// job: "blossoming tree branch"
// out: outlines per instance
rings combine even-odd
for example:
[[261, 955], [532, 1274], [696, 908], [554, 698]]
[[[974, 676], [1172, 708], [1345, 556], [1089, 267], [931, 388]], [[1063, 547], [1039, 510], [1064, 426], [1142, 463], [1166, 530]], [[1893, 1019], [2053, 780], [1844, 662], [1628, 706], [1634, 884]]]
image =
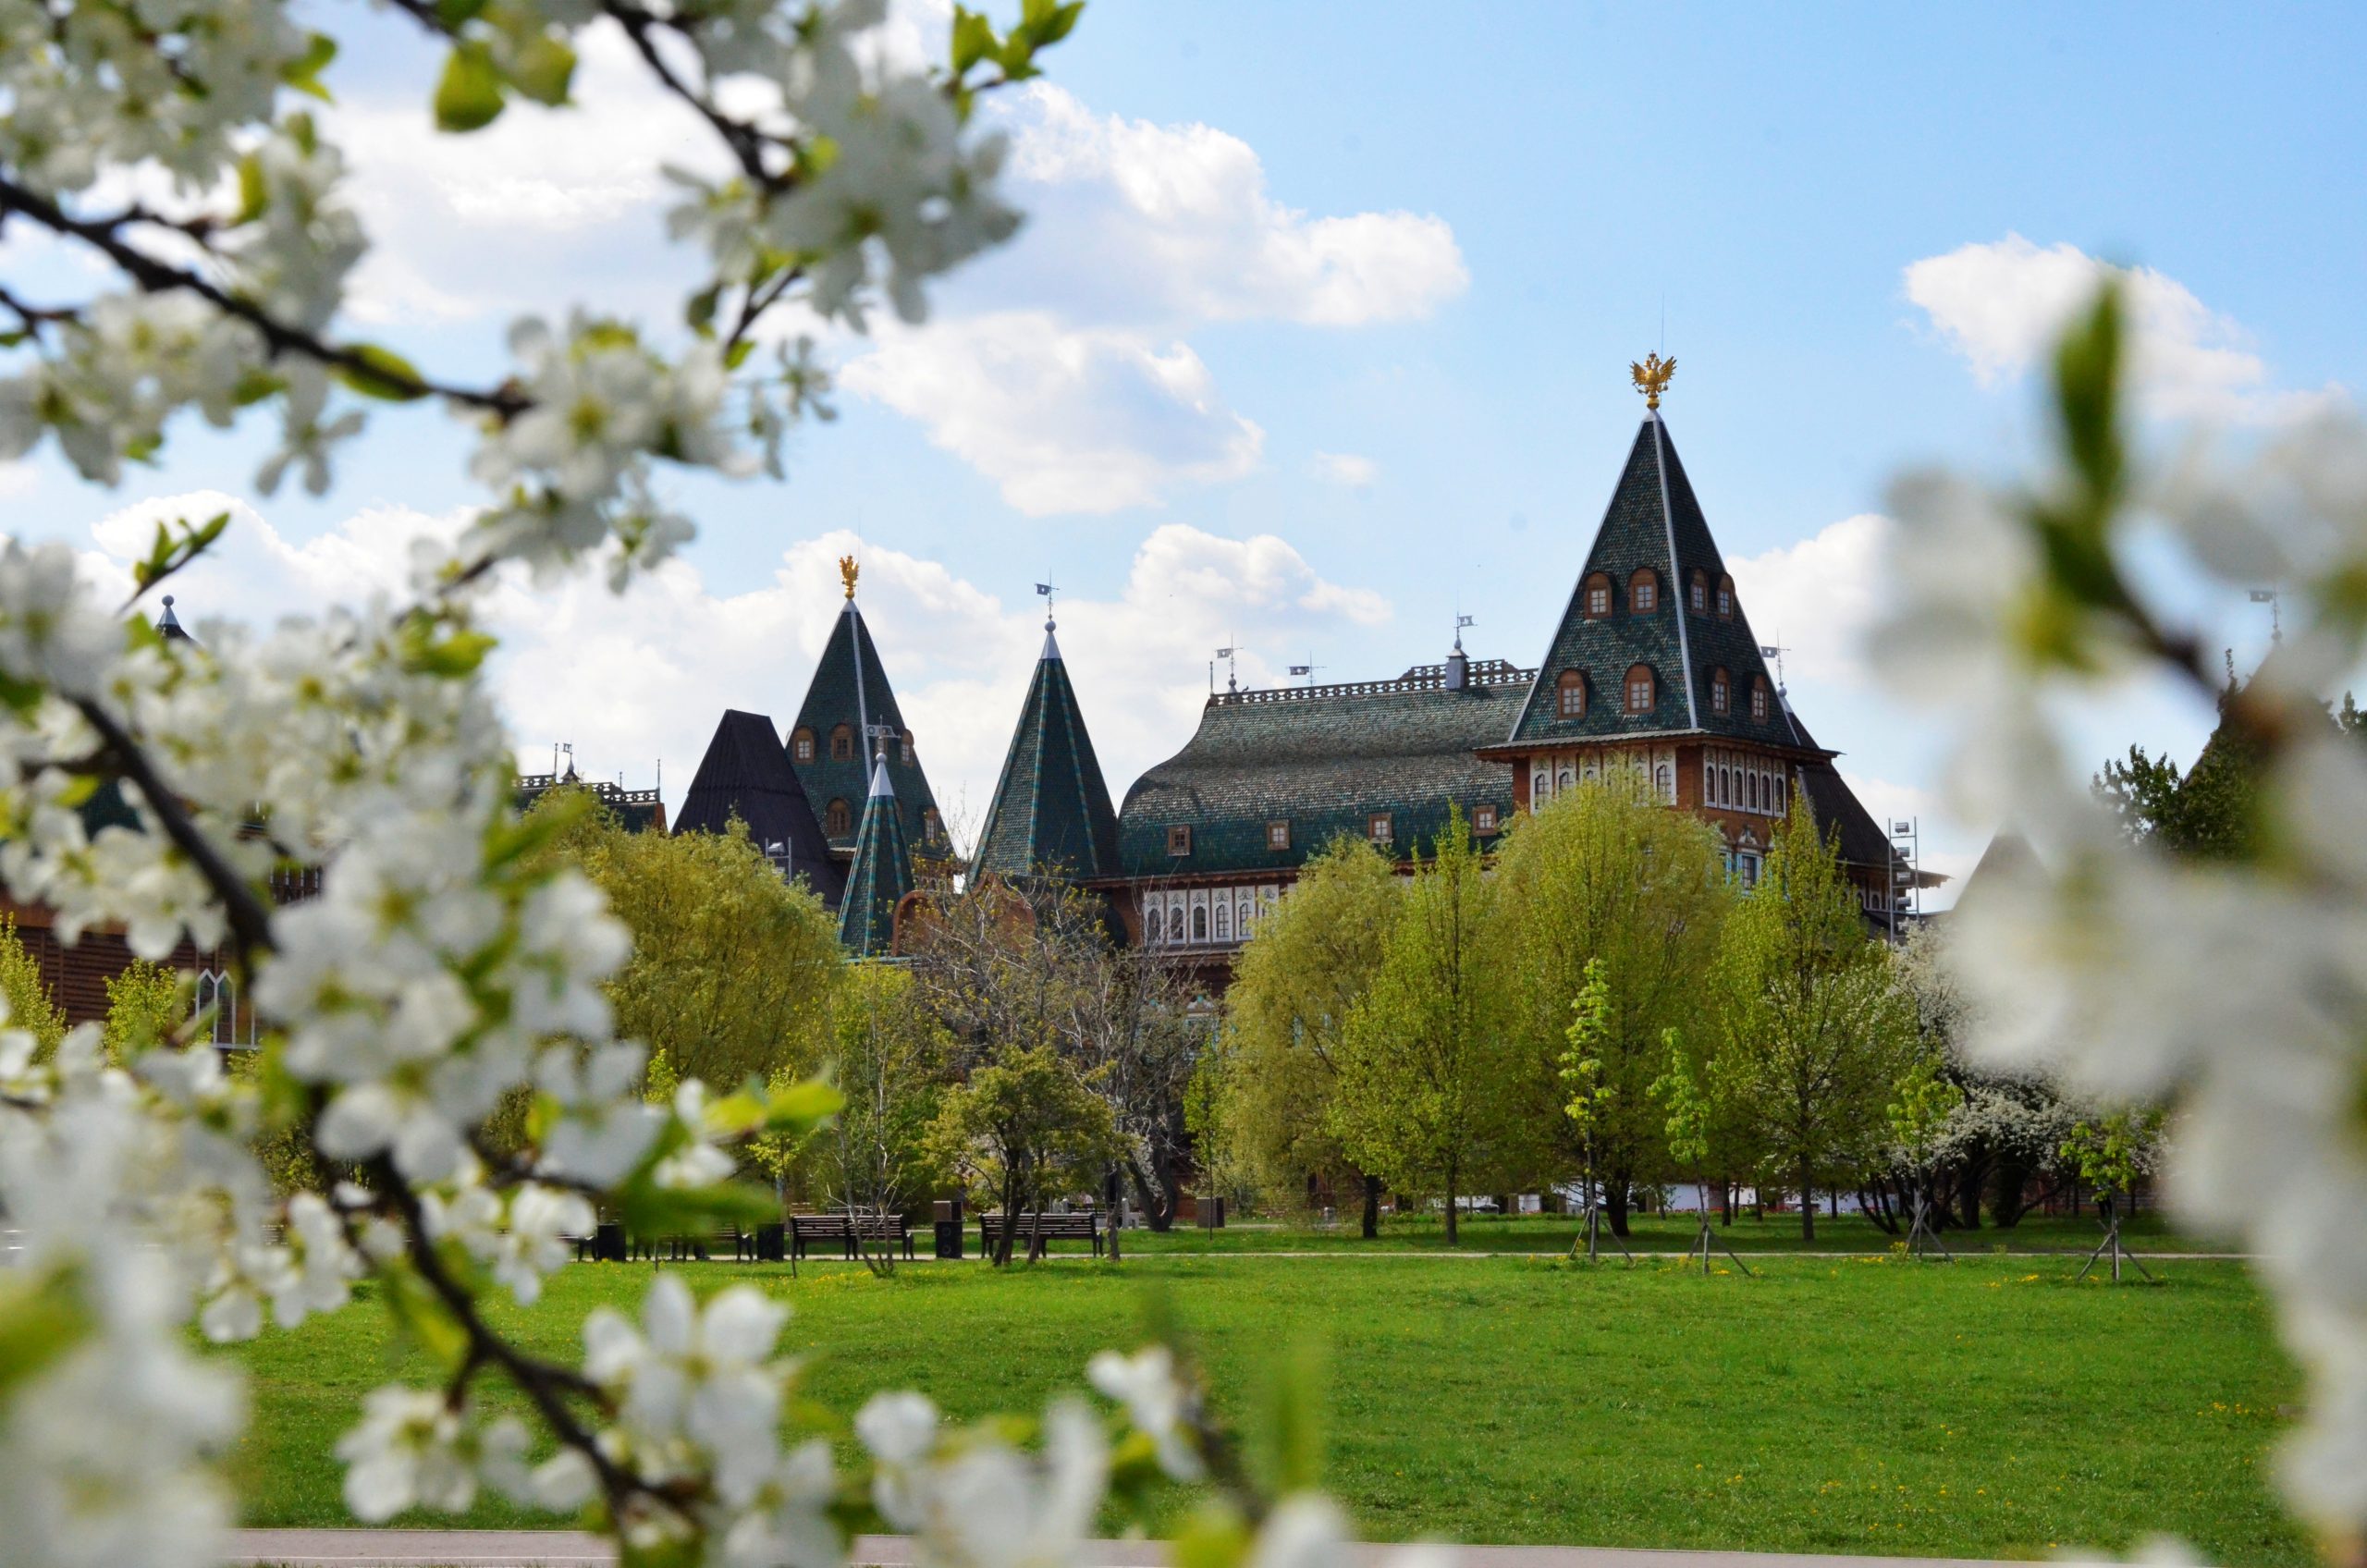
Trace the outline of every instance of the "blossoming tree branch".
[[[0, 1198], [23, 1246], [0, 1298], [0, 1506], [17, 1561], [119, 1565], [215, 1561], [231, 1511], [217, 1463], [242, 1420], [233, 1376], [186, 1350], [185, 1324], [228, 1341], [343, 1308], [362, 1277], [446, 1368], [440, 1384], [375, 1390], [337, 1448], [358, 1516], [467, 1508], [484, 1488], [611, 1531], [633, 1562], [829, 1564], [867, 1522], [914, 1532], [931, 1561], [1061, 1560], [1122, 1498], [1161, 1476], [1218, 1483], [1210, 1560], [1304, 1560], [1343, 1538], [1338, 1511], [1311, 1493], [1275, 1501], [1250, 1483], [1205, 1415], [1196, 1376], [1165, 1345], [1089, 1366], [1114, 1415], [1059, 1401], [1038, 1424], [950, 1430], [918, 1395], [881, 1392], [842, 1427], [797, 1400], [798, 1366], [776, 1354], [786, 1308], [742, 1286], [698, 1304], [676, 1280], [653, 1286], [637, 1323], [605, 1309], [586, 1321], [580, 1359], [531, 1354], [487, 1320], [488, 1292], [531, 1304], [603, 1207], [641, 1229], [684, 1228], [743, 1211], [730, 1145], [812, 1132], [836, 1106], [829, 1086], [681, 1088], [667, 1107], [644, 1102], [644, 1047], [616, 1036], [602, 984], [627, 957], [628, 935], [581, 874], [556, 865], [513, 809], [507, 744], [483, 682], [479, 593], [508, 564], [545, 578], [597, 566], [619, 587], [692, 534], [656, 494], [665, 469], [779, 473], [783, 432], [828, 410], [808, 350], [767, 327], [788, 306], [860, 329], [877, 299], [918, 323], [931, 279], [1014, 232], [1019, 216], [998, 194], [1004, 141], [974, 122], [978, 95], [1032, 76], [1082, 6], [1030, 0], [1007, 30], [957, 6], [945, 65], [900, 65], [877, 43], [882, 2], [641, 5], [569, 0], [399, 0], [398, 10], [443, 46], [431, 102], [441, 131], [462, 136], [509, 112], [603, 113], [570, 91], [583, 31], [619, 29], [648, 72], [713, 133], [727, 178], [681, 175], [668, 232], [705, 258], [681, 331], [650, 329], [588, 308], [510, 328], [511, 373], [472, 386], [345, 332], [344, 288], [371, 243], [345, 194], [345, 160], [306, 109], [337, 45], [272, 0], [0, 1], [0, 239], [40, 230], [108, 280], [84, 298], [36, 298], [0, 279], [0, 461], [48, 443], [100, 485], [164, 447], [178, 417], [276, 420], [280, 440], [256, 479], [325, 491], [372, 399], [435, 400], [472, 427], [484, 502], [457, 545], [417, 559], [411, 600], [172, 643], [79, 582], [66, 546], [0, 546], [0, 880], [55, 909], [63, 937], [115, 922], [143, 958], [223, 946], [264, 1021], [259, 1072], [229, 1076], [198, 1021], [134, 1061], [110, 1062], [92, 1026], [43, 1054], [26, 1031], [0, 1032]], [[292, 1132], [344, 1181], [278, 1199], [250, 1149], [259, 1133]], [[138, 586], [160, 583], [220, 537], [223, 521], [161, 529]], [[112, 781], [140, 823], [89, 831], [77, 807]], [[533, 1420], [480, 1415], [487, 1379], [513, 1386]], [[487, 1136], [487, 1120], [525, 1097], [524, 1146]], [[276, 905], [275, 876], [318, 871], [318, 897]], [[851, 1432], [864, 1463], [841, 1474], [830, 1440]]]

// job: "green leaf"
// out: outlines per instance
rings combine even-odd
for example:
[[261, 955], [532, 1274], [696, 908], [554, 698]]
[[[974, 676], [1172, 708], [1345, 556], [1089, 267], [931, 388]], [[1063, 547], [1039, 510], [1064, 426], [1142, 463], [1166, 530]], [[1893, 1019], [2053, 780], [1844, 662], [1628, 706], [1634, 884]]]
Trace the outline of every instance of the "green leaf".
[[331, 96], [318, 80], [319, 73], [337, 56], [337, 47], [335, 39], [325, 33], [315, 32], [309, 34], [306, 54], [281, 68], [281, 82], [297, 91], [325, 102], [331, 102]]
[[253, 221], [262, 215], [268, 204], [268, 193], [259, 158], [251, 153], [239, 159], [237, 168], [239, 194], [239, 205], [233, 222], [241, 225]]
[[663, 1189], [644, 1176], [634, 1181], [619, 1194], [620, 1217], [630, 1231], [645, 1235], [696, 1234], [733, 1223], [750, 1229], [778, 1219], [778, 1204], [771, 1191], [732, 1183], [694, 1189]]
[[1174, 1537], [1172, 1549], [1173, 1568], [1237, 1568], [1248, 1559], [1252, 1542], [1246, 1525], [1233, 1509], [1209, 1502], [1196, 1510]]
[[713, 324], [718, 308], [722, 284], [717, 282], [692, 296], [685, 305], [685, 323], [703, 337], [712, 337]]
[[426, 396], [420, 374], [409, 361], [381, 347], [365, 342], [350, 345], [350, 351], [361, 363], [337, 367], [337, 378], [350, 389], [371, 398], [393, 401], [411, 401]]
[[468, 22], [474, 19], [486, 9], [490, 0], [435, 0], [435, 11], [437, 21], [448, 31], [456, 32]]
[[2117, 405], [2123, 346], [2122, 300], [2117, 283], [2106, 283], [2087, 316], [2067, 332], [2057, 348], [2054, 367], [2059, 412], [2067, 456], [2086, 487], [2089, 516], [2081, 520], [2090, 529], [2100, 531], [2124, 479], [2126, 456], [2120, 437]]
[[754, 351], [756, 345], [753, 339], [743, 337], [733, 344], [727, 351], [725, 363], [728, 371], [737, 371]]
[[951, 38], [951, 64], [953, 74], [958, 78], [965, 74], [980, 61], [992, 55], [999, 45], [992, 26], [983, 15], [958, 5], [955, 8]]
[[1028, 25], [1037, 49], [1048, 47], [1061, 41], [1073, 31], [1084, 9], [1084, 0], [1072, 0], [1069, 4], [1049, 5], [1042, 7], [1042, 18], [1030, 18]]
[[51, 1366], [90, 1332], [92, 1327], [69, 1270], [18, 1284], [0, 1299], [0, 1396]]
[[484, 128], [499, 116], [504, 105], [502, 79], [488, 48], [481, 43], [466, 39], [454, 44], [434, 98], [434, 115], [439, 130], [464, 133]]
[[576, 52], [562, 40], [547, 33], [530, 39], [516, 53], [509, 80], [525, 97], [545, 105], [557, 106], [568, 102], [571, 77], [577, 62]]

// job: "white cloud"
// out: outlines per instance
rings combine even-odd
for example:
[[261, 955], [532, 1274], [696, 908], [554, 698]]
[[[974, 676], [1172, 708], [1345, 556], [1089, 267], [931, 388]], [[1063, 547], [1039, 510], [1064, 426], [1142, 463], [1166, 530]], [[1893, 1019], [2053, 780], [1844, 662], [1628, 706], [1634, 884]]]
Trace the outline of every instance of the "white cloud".
[[1313, 454], [1310, 467], [1316, 477], [1334, 484], [1352, 489], [1367, 488], [1377, 481], [1380, 468], [1373, 459], [1360, 455], [1318, 451]]
[[1883, 516], [1867, 512], [1841, 520], [1797, 543], [1727, 561], [1740, 602], [1755, 631], [1767, 642], [1784, 646], [1786, 677], [1858, 687], [1871, 685], [1866, 640], [1878, 618], [1884, 578], [1883, 553], [1892, 523]]
[[31, 495], [39, 486], [39, 474], [31, 464], [20, 461], [0, 462], [0, 500], [18, 500]]
[[1280, 320], [1331, 327], [1418, 319], [1466, 288], [1470, 276], [1449, 224], [1436, 215], [1399, 211], [1314, 217], [1272, 200], [1260, 156], [1241, 139], [1203, 124], [1166, 125], [1096, 114], [1059, 86], [1037, 82], [1025, 91], [1012, 115], [1014, 190], [1032, 214], [1032, 239], [1021, 241], [1005, 266], [1078, 312], [1130, 320]]
[[[950, 822], [974, 827], [985, 813], [1042, 641], [1042, 608], [1032, 597], [1010, 605], [941, 565], [839, 532], [791, 545], [767, 582], [737, 593], [713, 593], [694, 566], [678, 557], [616, 596], [594, 572], [541, 592], [505, 580], [490, 595], [487, 623], [503, 640], [488, 672], [525, 770], [547, 767], [552, 742], [569, 741], [584, 773], [645, 788], [662, 757], [669, 802], [677, 806], [724, 708], [737, 707], [791, 723], [842, 601], [836, 559], [850, 553], [861, 560], [860, 602]], [[1344, 625], [1378, 625], [1392, 613], [1380, 594], [1325, 580], [1293, 546], [1269, 534], [1235, 541], [1170, 523], [1144, 538], [1122, 587], [1111, 599], [1063, 598], [1058, 607], [1061, 641], [1113, 795], [1189, 739], [1205, 699], [1208, 651], [1239, 641], [1245, 681], [1273, 684], [1284, 672], [1255, 651], [1318, 643]], [[374, 508], [310, 541], [290, 542], [242, 502], [207, 491], [128, 507], [92, 525], [85, 569], [112, 593], [128, 589], [128, 562], [144, 554], [157, 519], [235, 514], [221, 547], [171, 584], [182, 619], [202, 636], [214, 618], [258, 624], [399, 588], [413, 539], [455, 533], [466, 517]]]
[[2091, 302], [2106, 276], [2122, 279], [2132, 320], [2132, 374], [2149, 410], [2165, 417], [2246, 424], [2282, 423], [2307, 417], [2345, 396], [2337, 385], [2312, 391], [2276, 388], [2250, 335], [2236, 321], [2207, 307], [2181, 283], [2150, 267], [2116, 268], [2065, 242], [2042, 249], [2017, 233], [1993, 243], [1974, 243], [1910, 263], [1903, 272], [1907, 298], [1924, 312], [1942, 339], [1966, 359], [1983, 386], [2018, 378], [2043, 356], [2067, 322]]
[[1468, 273], [1449, 226], [1436, 215], [1375, 212], [1314, 218], [1272, 200], [1257, 153], [1239, 139], [1203, 125], [1164, 126], [1097, 115], [1062, 90], [1037, 83], [1010, 111], [1012, 196], [1030, 216], [1019, 240], [949, 285], [947, 310], [921, 333], [896, 332], [842, 371], [845, 386], [924, 423], [932, 440], [996, 481], [1009, 503], [1027, 514], [1100, 513], [1159, 503], [1176, 489], [1237, 481], [1257, 470], [1263, 440], [1258, 425], [1229, 407], [1186, 334], [1206, 324], [1256, 320], [1338, 328], [1422, 318], [1468, 286]]
[[954, 453], [998, 484], [1006, 501], [1025, 514], [1097, 513], [1156, 504], [1177, 484], [1219, 483], [1243, 477], [1257, 468], [1264, 442], [1261, 429], [1225, 406], [1203, 361], [1182, 340], [1160, 345], [1144, 337], [1115, 329], [1070, 330], [1047, 313], [1012, 312], [890, 332], [877, 350], [844, 367], [842, 384], [926, 424], [932, 443]]

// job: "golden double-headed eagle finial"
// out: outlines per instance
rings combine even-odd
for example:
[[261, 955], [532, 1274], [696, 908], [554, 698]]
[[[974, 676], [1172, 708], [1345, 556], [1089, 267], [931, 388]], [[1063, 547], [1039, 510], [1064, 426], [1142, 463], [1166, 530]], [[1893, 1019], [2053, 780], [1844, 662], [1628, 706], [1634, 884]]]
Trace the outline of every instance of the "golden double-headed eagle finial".
[[854, 597], [859, 569], [856, 559], [852, 555], [840, 557], [839, 565], [844, 587], [845, 597], [850, 601]]
[[1631, 362], [1631, 374], [1637, 388], [1647, 397], [1648, 409], [1658, 410], [1661, 395], [1673, 376], [1677, 364], [1674, 358], [1663, 360], [1656, 353], [1650, 353], [1640, 362]]

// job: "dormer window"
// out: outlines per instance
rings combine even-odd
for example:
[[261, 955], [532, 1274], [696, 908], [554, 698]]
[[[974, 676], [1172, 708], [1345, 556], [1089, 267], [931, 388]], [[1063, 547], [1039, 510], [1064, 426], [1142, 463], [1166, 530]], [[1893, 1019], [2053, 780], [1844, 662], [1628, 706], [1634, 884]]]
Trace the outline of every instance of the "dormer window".
[[1369, 815], [1367, 825], [1369, 841], [1376, 845], [1387, 847], [1393, 843], [1393, 822], [1392, 813], [1377, 813]]
[[824, 817], [826, 835], [832, 839], [845, 839], [852, 830], [851, 809], [844, 799], [833, 799], [827, 805]]
[[1291, 829], [1288, 820], [1274, 820], [1267, 823], [1267, 842], [1270, 851], [1286, 851], [1291, 846]]
[[1688, 591], [1690, 610], [1696, 614], [1705, 613], [1707, 608], [1708, 584], [1705, 572], [1696, 570], [1691, 575]]
[[1655, 705], [1655, 680], [1650, 666], [1639, 664], [1630, 669], [1625, 680], [1625, 710], [1630, 715], [1650, 714]]
[[829, 758], [834, 761], [853, 761], [855, 756], [853, 736], [851, 727], [841, 723], [831, 730], [829, 741]]
[[1605, 619], [1612, 613], [1612, 584], [1607, 575], [1596, 572], [1586, 579], [1582, 588], [1584, 613], [1588, 619]]
[[1730, 707], [1730, 684], [1727, 673], [1723, 668], [1712, 668], [1710, 679], [1710, 695], [1711, 711], [1716, 714], [1726, 714]]
[[1557, 678], [1557, 715], [1564, 718], [1581, 717], [1586, 712], [1586, 685], [1582, 671], [1565, 670]]
[[908, 729], [901, 735], [901, 761], [907, 766], [913, 764], [914, 757], [914, 737]]
[[924, 837], [927, 842], [936, 843], [941, 840], [943, 834], [941, 818], [934, 808], [925, 808], [923, 815]]
[[1751, 717], [1754, 721], [1764, 722], [1770, 716], [1770, 693], [1764, 679], [1754, 677], [1751, 695]]
[[800, 764], [807, 764], [815, 761], [816, 739], [811, 729], [800, 728], [794, 731], [791, 741], [791, 755], [794, 762]]
[[1186, 824], [1169, 827], [1167, 833], [1168, 854], [1171, 857], [1188, 857], [1192, 852], [1192, 827]]
[[1735, 608], [1735, 596], [1733, 582], [1730, 576], [1721, 576], [1717, 589], [1716, 597], [1718, 617], [1722, 619], [1732, 619]]
[[1472, 815], [1472, 828], [1475, 834], [1483, 836], [1495, 834], [1498, 827], [1498, 815], [1497, 807], [1490, 802], [1475, 805]]
[[1630, 611], [1634, 614], [1650, 614], [1657, 610], [1658, 576], [1649, 569], [1641, 569], [1632, 575], [1630, 584]]

